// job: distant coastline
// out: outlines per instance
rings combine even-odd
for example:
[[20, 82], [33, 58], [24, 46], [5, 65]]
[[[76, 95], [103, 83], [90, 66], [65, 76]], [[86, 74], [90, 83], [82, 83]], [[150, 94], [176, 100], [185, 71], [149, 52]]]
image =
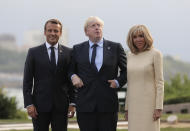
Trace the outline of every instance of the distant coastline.
[[6, 88], [22, 88], [22, 86], [23, 74], [21, 73], [8, 73], [0, 72], [0, 88], [3, 88], [1, 87]]

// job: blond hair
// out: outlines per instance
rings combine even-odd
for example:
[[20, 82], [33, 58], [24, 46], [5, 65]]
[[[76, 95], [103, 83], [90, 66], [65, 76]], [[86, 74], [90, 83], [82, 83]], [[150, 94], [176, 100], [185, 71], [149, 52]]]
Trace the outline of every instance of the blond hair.
[[153, 39], [148, 29], [145, 25], [136, 25], [134, 26], [130, 29], [128, 33], [127, 40], [128, 47], [129, 47], [131, 52], [135, 54], [138, 54], [139, 52], [138, 48], [134, 45], [133, 39], [134, 35], [141, 34], [143, 35], [145, 41], [145, 45], [143, 51], [150, 50], [152, 47], [153, 49]]
[[101, 22], [100, 23], [103, 28], [104, 24], [104, 21], [98, 17], [96, 16], [90, 16], [86, 21], [84, 25], [84, 29], [85, 33], [87, 29], [89, 25], [89, 24], [95, 21]]

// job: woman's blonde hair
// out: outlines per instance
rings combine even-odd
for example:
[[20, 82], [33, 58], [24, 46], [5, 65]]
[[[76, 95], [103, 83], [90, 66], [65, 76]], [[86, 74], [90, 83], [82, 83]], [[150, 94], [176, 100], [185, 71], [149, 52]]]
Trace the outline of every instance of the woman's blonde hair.
[[129, 47], [131, 52], [135, 54], [138, 54], [139, 52], [138, 48], [134, 45], [133, 39], [134, 35], [142, 34], [145, 40], [145, 45], [143, 51], [150, 50], [152, 47], [153, 49], [153, 39], [148, 29], [145, 25], [136, 25], [134, 26], [130, 29], [127, 37], [127, 41], [128, 47]]

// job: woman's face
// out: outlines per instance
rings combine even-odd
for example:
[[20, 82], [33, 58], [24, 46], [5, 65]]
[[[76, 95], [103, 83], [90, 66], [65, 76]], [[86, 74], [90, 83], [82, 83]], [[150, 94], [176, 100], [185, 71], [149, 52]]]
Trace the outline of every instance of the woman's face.
[[142, 33], [135, 33], [137, 34], [133, 35], [133, 41], [134, 45], [138, 48], [139, 51], [143, 51], [145, 45], [145, 41], [144, 36]]

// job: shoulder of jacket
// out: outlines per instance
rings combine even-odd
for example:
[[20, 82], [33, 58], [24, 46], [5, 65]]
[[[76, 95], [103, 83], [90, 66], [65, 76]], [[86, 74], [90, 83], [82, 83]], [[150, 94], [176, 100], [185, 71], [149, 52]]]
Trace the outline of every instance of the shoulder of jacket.
[[117, 45], [121, 45], [119, 44], [121, 43], [112, 41], [108, 40], [105, 40], [104, 38], [104, 41], [110, 44]]
[[73, 48], [79, 48], [85, 46], [89, 43], [88, 41], [84, 41], [84, 42], [74, 45]]
[[61, 44], [59, 44], [60, 47], [69, 51], [73, 50], [72, 49], [72, 48], [66, 46]]
[[33, 47], [29, 48], [29, 51], [35, 51], [40, 49], [45, 45], [43, 44]]

